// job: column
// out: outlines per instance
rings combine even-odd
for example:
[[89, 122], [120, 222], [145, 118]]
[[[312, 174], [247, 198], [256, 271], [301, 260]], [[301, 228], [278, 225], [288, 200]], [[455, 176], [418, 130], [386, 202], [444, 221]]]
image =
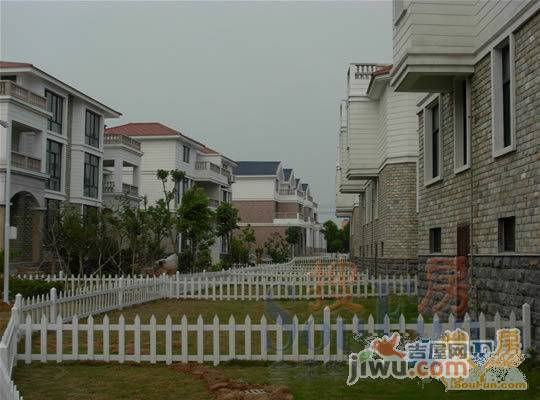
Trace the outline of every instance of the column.
[[122, 190], [123, 176], [123, 160], [119, 159], [115, 159], [114, 162], [114, 174], [113, 178], [114, 182], [114, 192], [116, 193], [120, 193], [124, 190]]

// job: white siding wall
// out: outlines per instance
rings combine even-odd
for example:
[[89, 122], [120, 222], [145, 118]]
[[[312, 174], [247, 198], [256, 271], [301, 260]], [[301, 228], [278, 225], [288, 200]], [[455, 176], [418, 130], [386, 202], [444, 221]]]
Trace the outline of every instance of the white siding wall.
[[390, 158], [412, 156], [418, 156], [418, 139], [417, 128], [416, 103], [417, 93], [398, 93], [393, 91], [388, 85], [385, 92], [386, 107], [389, 111], [385, 113], [386, 120], [386, 157]]
[[411, 0], [405, 2], [408, 6], [399, 23], [394, 29], [393, 49], [394, 57], [394, 65], [398, 64], [407, 52], [430, 54], [468, 54], [472, 55], [479, 50], [515, 16], [522, 10], [537, 0], [472, 1], [468, 0], [441, 0], [435, 1]]
[[374, 168], [377, 164], [378, 142], [377, 136], [378, 126], [378, 106], [377, 102], [369, 101], [366, 97], [366, 101], [353, 101], [349, 102], [348, 119], [348, 136], [349, 154], [348, 169], [365, 168]]
[[269, 200], [275, 198], [275, 178], [260, 178], [260, 179], [236, 177], [236, 181], [232, 184], [232, 194], [233, 200]]

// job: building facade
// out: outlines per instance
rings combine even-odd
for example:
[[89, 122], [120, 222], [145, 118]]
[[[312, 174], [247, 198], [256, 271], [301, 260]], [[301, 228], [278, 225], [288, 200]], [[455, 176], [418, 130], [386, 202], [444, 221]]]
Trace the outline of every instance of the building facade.
[[[394, 67], [391, 84], [397, 92], [425, 92], [417, 98], [419, 149], [418, 178], [418, 246], [421, 293], [427, 293], [431, 284], [427, 274], [430, 259], [463, 258], [462, 284], [467, 290], [465, 310], [475, 313], [482, 311], [491, 317], [497, 311], [506, 319], [512, 311], [519, 313], [522, 303], [531, 304], [536, 348], [540, 342], [540, 275], [539, 264], [540, 246], [539, 179], [540, 169], [538, 123], [540, 101], [538, 97], [539, 55], [538, 32], [539, 28], [538, 1], [439, 2], [435, 4], [413, 1], [394, 1]], [[430, 21], [431, 36], [423, 34], [427, 17]], [[440, 300], [440, 294], [427, 302], [433, 304]]]
[[[49, 216], [63, 204], [67, 203], [83, 212], [89, 207], [102, 207], [102, 188], [104, 149], [104, 128], [106, 119], [120, 117], [120, 113], [85, 94], [29, 63], [0, 62], [0, 119], [2, 123], [0, 138], [0, 219], [2, 227], [7, 221], [10, 225], [10, 248], [18, 256], [11, 260], [12, 267], [37, 266], [47, 259], [43, 257], [43, 238]], [[0, 242], [4, 249], [4, 228], [0, 234]], [[5, 212], [8, 205], [9, 213]]]
[[[232, 198], [231, 187], [234, 180], [233, 169], [236, 165], [234, 161], [176, 130], [159, 123], [129, 123], [107, 129], [107, 137], [124, 136], [140, 144], [140, 151], [144, 154], [138, 167], [132, 160], [127, 166], [132, 170], [124, 173], [127, 182], [117, 178], [118, 183], [122, 182], [122, 187], [128, 190], [133, 186], [138, 187], [137, 195], [145, 197], [148, 204], [153, 204], [163, 197], [162, 183], [156, 177], [157, 171], [161, 169], [169, 171], [176, 169], [185, 172], [186, 178], [177, 190], [176, 205], [178, 205], [184, 192], [195, 185], [204, 189], [210, 200], [210, 207], [215, 210], [221, 202], [230, 202]], [[217, 238], [211, 249], [213, 263], [219, 261], [221, 254], [225, 252], [225, 244], [221, 238]], [[174, 187], [174, 183], [169, 179], [166, 188], [171, 191]], [[125, 171], [127, 161], [123, 160], [122, 167]]]
[[341, 196], [354, 194], [354, 198], [349, 200], [351, 228], [350, 244], [351, 254], [361, 265], [377, 273], [411, 272], [412, 268], [416, 269], [417, 241], [416, 173], [418, 152], [416, 120], [416, 95], [407, 93], [397, 93], [389, 86], [391, 65], [350, 64], [347, 76], [347, 99], [341, 103], [341, 126], [339, 138], [339, 192]]
[[235, 181], [233, 185], [233, 204], [239, 211], [242, 226], [250, 225], [255, 230], [256, 242], [255, 247], [263, 248], [266, 241], [272, 233], [277, 232], [284, 236], [288, 226], [296, 226], [301, 228], [301, 243], [296, 250], [299, 255], [308, 255], [326, 252], [326, 244], [322, 231], [322, 227], [318, 220], [317, 210], [318, 206], [313, 198], [309, 184], [303, 183], [295, 175], [293, 170], [284, 168], [281, 161], [240, 161], [235, 170]]

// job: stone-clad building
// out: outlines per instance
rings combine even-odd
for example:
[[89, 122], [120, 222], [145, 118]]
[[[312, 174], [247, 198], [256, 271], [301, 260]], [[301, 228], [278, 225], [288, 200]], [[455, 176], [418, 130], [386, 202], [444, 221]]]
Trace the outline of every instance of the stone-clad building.
[[[537, 120], [540, 104], [538, 95], [539, 57], [538, 33], [539, 29], [538, 1], [483, 2], [471, 3], [444, 1], [437, 5], [414, 1], [394, 1], [394, 65], [391, 84], [398, 93], [424, 92], [429, 94], [418, 96], [418, 126], [419, 148], [418, 177], [418, 245], [421, 294], [427, 293], [432, 282], [427, 281], [428, 259], [462, 257], [465, 263], [464, 276], [461, 282], [468, 292], [463, 310], [475, 314], [482, 311], [491, 317], [497, 310], [506, 319], [512, 310], [520, 316], [522, 303], [531, 304], [536, 348], [540, 342], [540, 209], [538, 204], [540, 176], [539, 138]], [[423, 34], [428, 13], [432, 24], [430, 37]], [[437, 294], [425, 304], [437, 304], [443, 294]]]
[[389, 86], [391, 65], [351, 64], [348, 71], [347, 98], [341, 105], [341, 128], [339, 141], [338, 168], [339, 190], [341, 195], [356, 194], [349, 211], [351, 226], [350, 247], [352, 256], [356, 257], [360, 265], [376, 273], [411, 272], [416, 268], [417, 242], [416, 219], [416, 186], [415, 182], [418, 148], [416, 126], [416, 94], [398, 93]]

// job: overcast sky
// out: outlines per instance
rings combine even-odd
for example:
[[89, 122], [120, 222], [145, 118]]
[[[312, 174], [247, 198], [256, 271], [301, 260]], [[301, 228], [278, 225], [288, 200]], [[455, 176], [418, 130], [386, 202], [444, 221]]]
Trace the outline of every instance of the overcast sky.
[[1, 20], [1, 56], [2, 60], [30, 62], [123, 113], [122, 119], [108, 121], [109, 127], [127, 122], [158, 121], [177, 129], [236, 160], [281, 160], [306, 182], [310, 183], [323, 220], [332, 217], [335, 206], [335, 170], [339, 101], [345, 95], [346, 69], [349, 62], [391, 62], [391, 1], [379, 1], [292, 3], [138, 2], [80, 3], [40, 2], [9, 2], [0, 1]]

